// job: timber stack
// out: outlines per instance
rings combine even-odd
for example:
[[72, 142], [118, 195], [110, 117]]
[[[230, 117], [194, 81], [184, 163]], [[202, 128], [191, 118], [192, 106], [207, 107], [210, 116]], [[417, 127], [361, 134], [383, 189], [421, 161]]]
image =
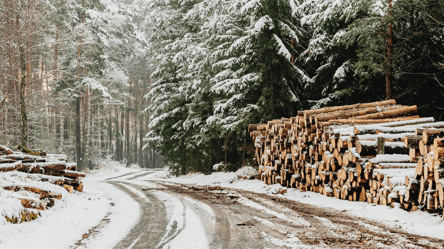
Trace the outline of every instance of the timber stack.
[[54, 199], [62, 199], [63, 189], [72, 194], [74, 190], [82, 192], [83, 190], [82, 178], [86, 176], [84, 173], [76, 171], [76, 163], [67, 163], [67, 155], [47, 154], [42, 151], [33, 151], [20, 147], [16, 147], [21, 151], [14, 151], [4, 146], [0, 145], [0, 187], [6, 191], [18, 192], [23, 191], [37, 194], [40, 198], [27, 198], [27, 194], [19, 198], [23, 207], [32, 209], [43, 210], [54, 205]]
[[248, 128], [255, 145], [255, 162], [259, 167], [260, 179], [268, 184], [280, 184], [287, 187], [295, 187], [304, 191], [313, 191], [324, 195], [351, 201], [362, 201], [382, 205], [398, 205], [407, 210], [415, 210], [420, 208], [435, 212], [442, 210], [444, 202], [443, 186], [444, 182], [444, 122], [435, 122], [433, 118], [422, 118], [417, 115], [417, 107], [397, 105], [395, 100], [384, 101], [300, 111], [296, 117], [276, 119], [263, 124], [250, 124]]

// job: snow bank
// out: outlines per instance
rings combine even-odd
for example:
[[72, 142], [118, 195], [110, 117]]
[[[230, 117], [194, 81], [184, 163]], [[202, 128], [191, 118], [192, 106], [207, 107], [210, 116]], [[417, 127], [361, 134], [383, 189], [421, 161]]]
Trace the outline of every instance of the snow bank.
[[250, 166], [245, 166], [236, 171], [237, 176], [246, 177], [247, 179], [253, 176], [258, 175], [258, 170]]
[[[85, 185], [85, 193], [76, 192], [72, 194], [64, 194], [62, 200], [55, 200], [54, 206], [44, 211], [40, 211], [41, 216], [35, 220], [18, 224], [5, 223], [0, 226], [0, 232], [1, 236], [0, 243], [0, 248], [68, 248], [73, 245], [78, 241], [82, 239], [82, 235], [88, 232], [90, 228], [98, 224], [102, 218], [106, 215], [110, 207], [110, 201], [106, 198], [100, 198], [101, 194], [97, 190], [89, 188]], [[21, 212], [17, 208], [20, 201], [16, 199], [9, 198], [2, 195], [0, 198], [0, 206], [4, 214], [12, 214], [10, 212]], [[20, 194], [19, 192], [10, 194], [12, 195]]]

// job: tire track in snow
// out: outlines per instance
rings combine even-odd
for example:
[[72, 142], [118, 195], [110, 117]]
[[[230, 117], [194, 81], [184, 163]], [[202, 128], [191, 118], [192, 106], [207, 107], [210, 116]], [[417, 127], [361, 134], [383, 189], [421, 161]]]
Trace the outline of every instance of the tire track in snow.
[[115, 179], [123, 177], [134, 174], [141, 173], [139, 172], [130, 172], [132, 173], [128, 173], [118, 176], [105, 179], [105, 181], [109, 181]]
[[151, 171], [150, 172], [142, 173], [144, 174], [137, 175], [133, 177], [126, 179], [124, 180], [133, 180], [147, 175], [155, 173], [156, 172]]
[[[165, 206], [157, 197], [147, 191], [143, 193], [149, 198], [149, 202], [142, 198], [136, 193], [124, 187], [117, 182], [109, 182], [117, 188], [128, 194], [138, 202], [140, 206], [141, 215], [139, 221], [126, 237], [117, 244], [114, 248], [127, 248], [132, 245], [135, 248], [157, 248], [157, 246], [160, 242], [164, 234], [167, 224], [167, 216]], [[143, 232], [144, 236], [141, 236]]]
[[161, 182], [157, 182], [160, 186], [165, 186], [172, 192], [181, 196], [187, 196], [200, 202], [204, 203], [210, 207], [215, 215], [215, 226], [214, 233], [210, 241], [209, 248], [276, 248], [273, 244], [263, 239], [262, 232], [266, 232], [268, 228], [264, 226], [256, 226], [258, 222], [253, 218], [258, 215], [259, 215], [265, 219], [272, 217], [274, 215], [266, 214], [258, 214], [255, 210], [237, 203], [234, 196], [228, 196], [224, 193], [219, 194], [212, 191], [196, 191], [192, 188], [188, 188], [187, 186], [177, 185], [172, 186], [168, 184], [162, 184]]
[[155, 195], [163, 202], [166, 207], [167, 216], [169, 217], [169, 221], [165, 230], [164, 235], [161, 240], [157, 246], [157, 248], [162, 248], [171, 241], [175, 238], [182, 232], [186, 225], [186, 219], [185, 215], [186, 211], [186, 207], [181, 201], [174, 197], [165, 193], [161, 192], [154, 192], [154, 196]]

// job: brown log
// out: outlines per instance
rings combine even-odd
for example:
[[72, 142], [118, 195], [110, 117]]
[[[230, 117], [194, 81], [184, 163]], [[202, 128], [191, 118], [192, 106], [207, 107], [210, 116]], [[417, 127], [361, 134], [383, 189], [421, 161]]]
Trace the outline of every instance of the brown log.
[[[380, 111], [384, 110], [385, 111], [401, 109], [403, 107], [399, 106], [387, 106], [382, 108], [378, 107], [374, 107], [359, 109], [343, 110], [316, 115], [314, 116], [315, 122], [316, 123], [329, 120], [341, 118], [360, 117], [364, 116], [365, 114], [370, 115], [376, 113], [383, 113]], [[373, 118], [368, 118], [371, 119]]]
[[371, 166], [375, 169], [412, 169], [417, 167], [417, 164], [415, 163], [378, 163], [380, 164], [375, 164]]
[[73, 186], [67, 185], [62, 186], [71, 194], [72, 194], [74, 189]]
[[434, 163], [434, 158], [432, 154], [428, 154], [427, 157], [427, 159], [428, 171], [431, 172], [433, 171]]
[[435, 148], [442, 147], [444, 147], [444, 138], [436, 138], [435, 137], [434, 142], [433, 144]]
[[323, 189], [323, 195], [326, 196], [332, 197], [333, 195], [333, 189], [328, 186], [325, 186]]
[[409, 154], [410, 162], [418, 162], [420, 156], [419, 151], [420, 150], [412, 148], [409, 150]]
[[418, 136], [422, 136], [423, 132], [425, 129], [423, 128], [417, 128], [415, 131], [415, 135]]
[[21, 205], [26, 208], [31, 208], [39, 210], [45, 210], [46, 208], [46, 202], [44, 201], [33, 200], [31, 199], [19, 198], [21, 201]]
[[444, 207], [444, 194], [443, 185], [442, 181], [441, 181], [437, 183], [437, 188], [438, 192], [439, 202], [441, 207]]
[[30, 174], [28, 177], [38, 181], [50, 182], [50, 183], [61, 186], [66, 185], [74, 185], [79, 184], [79, 179], [74, 179], [62, 177], [54, 176], [39, 174]]
[[419, 148], [419, 142], [420, 142], [422, 138], [421, 136], [411, 135], [410, 136], [406, 136], [404, 140], [405, 146], [406, 148], [410, 148], [417, 149]]
[[327, 127], [335, 124], [348, 125], [357, 125], [374, 124], [403, 121], [410, 120], [418, 119], [421, 117], [418, 115], [413, 115], [415, 116], [400, 117], [396, 118], [378, 119], [355, 119], [357, 118], [349, 119], [334, 119], [330, 120], [327, 122], [320, 122], [319, 125], [321, 127]]
[[444, 130], [440, 129], [424, 129], [422, 136], [424, 144], [429, 145], [431, 145], [434, 141], [435, 138], [439, 136], [442, 137], [444, 134]]
[[400, 126], [402, 127], [391, 127], [377, 126], [374, 126], [370, 127], [354, 127], [353, 131], [354, 135], [376, 134], [383, 132], [383, 133], [392, 134], [410, 133], [412, 132], [412, 128], [408, 127]]
[[19, 171], [21, 171], [31, 173], [44, 173], [45, 171], [54, 170], [65, 170], [66, 168], [66, 163], [62, 162], [58, 163], [48, 162], [50, 163], [23, 163], [23, 168], [19, 169]]
[[418, 181], [423, 174], [424, 170], [424, 164], [423, 166], [424, 161], [422, 157], [420, 157], [418, 161], [417, 166], [415, 172], [415, 177]]
[[38, 156], [29, 155], [25, 154], [10, 154], [6, 156], [6, 159], [9, 159], [20, 160], [24, 162], [46, 162], [46, 159], [42, 157]]
[[400, 201], [400, 197], [398, 194], [397, 196], [389, 195], [387, 198], [387, 203], [390, 204], [395, 202], [399, 202]]
[[391, 118], [403, 115], [414, 114], [418, 112], [417, 106], [415, 104], [414, 106], [404, 107], [398, 109], [392, 110], [387, 111], [378, 113], [364, 115], [355, 118], [362, 119], [374, 119]]
[[427, 153], [427, 148], [422, 139], [419, 144], [419, 151], [422, 156], [426, 156], [427, 155], [426, 151]]
[[434, 149], [433, 155], [433, 159], [437, 161], [439, 160], [440, 161], [444, 160], [444, 147], [438, 147]]
[[23, 190], [35, 193], [40, 195], [39, 199], [53, 198], [57, 199], [61, 199], [62, 197], [62, 195], [60, 194], [54, 193], [50, 191], [37, 188], [29, 186], [17, 186], [11, 185], [13, 186], [3, 186], [4, 189], [7, 190], [16, 192], [19, 191]]
[[16, 161], [18, 162], [8, 163], [4, 163], [0, 164], [0, 172], [16, 171], [18, 169], [22, 167], [22, 162], [20, 161]]
[[0, 151], [7, 155], [14, 154], [14, 152], [10, 149], [2, 145], [0, 145]]
[[356, 149], [358, 153], [362, 156], [367, 156], [379, 154], [408, 154], [409, 150], [408, 149], [403, 146], [405, 145], [398, 143], [400, 142], [384, 142], [381, 138], [381, 142], [373, 141], [357, 141], [356, 145]]
[[352, 105], [348, 105], [331, 107], [327, 107], [314, 110], [310, 110], [300, 111], [299, 110], [298, 115], [303, 115], [306, 117], [316, 114], [333, 112], [336, 111], [352, 109], [360, 108], [373, 107], [381, 106], [394, 105], [396, 104], [396, 101], [392, 99], [388, 100], [382, 101], [379, 102], [365, 103], [360, 103]]
[[368, 141], [364, 142], [365, 141], [357, 141], [356, 144], [356, 151], [362, 156], [375, 155], [377, 154], [376, 147], [376, 142], [372, 143], [368, 143]]
[[80, 177], [84, 178], [86, 176], [85, 173], [81, 172], [72, 171], [66, 170], [49, 170], [44, 173], [46, 175], [61, 176], [68, 177], [74, 179], [79, 179]]
[[444, 169], [442, 168], [435, 167], [433, 170], [433, 174], [435, 183], [438, 184], [439, 181], [444, 178]]

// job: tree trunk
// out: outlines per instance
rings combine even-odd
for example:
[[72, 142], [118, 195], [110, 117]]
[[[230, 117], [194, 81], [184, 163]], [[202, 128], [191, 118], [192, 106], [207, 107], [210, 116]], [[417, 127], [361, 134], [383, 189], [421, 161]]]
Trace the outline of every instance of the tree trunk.
[[392, 64], [392, 49], [393, 45], [392, 41], [393, 35], [392, 24], [392, 20], [390, 19], [394, 16], [390, 10], [392, 6], [392, 0], [388, 0], [388, 16], [389, 20], [388, 27], [388, 43], [387, 60], [386, 81], [386, 97], [387, 99], [391, 99], [392, 95]]
[[[84, 170], [83, 169], [83, 163], [81, 143], [81, 130], [80, 124], [81, 126], [80, 119], [80, 104], [81, 99], [77, 96], [76, 103], [76, 145], [77, 169], [80, 171]], [[75, 81], [80, 82], [81, 79], [80, 74], [81, 76], [80, 60], [82, 48], [82, 37], [79, 37], [79, 44], [77, 48], [77, 66], [76, 71], [77, 77]], [[81, 21], [83, 25], [85, 17], [85, 13], [83, 10], [82, 14], [82, 18]], [[85, 0], [82, 0], [82, 6], [84, 9], [85, 5]]]
[[123, 161], [124, 159], [124, 151], [123, 144], [124, 146], [123, 139], [122, 139], [124, 135], [124, 109], [121, 113], [121, 118], [120, 122], [121, 120], [120, 135], [120, 161]]
[[143, 148], [143, 134], [144, 130], [143, 129], [143, 117], [140, 117], [139, 126], [139, 145], [139, 163], [140, 167], [145, 167], [142, 165], [144, 165]]
[[89, 114], [90, 110], [89, 105], [89, 88], [86, 88], [85, 95], [83, 103], [84, 107], [84, 111], [83, 114], [84, 114], [82, 122], [83, 124], [83, 129], [82, 133], [83, 137], [82, 144], [82, 158], [85, 165], [89, 165], [89, 152], [91, 148], [87, 145], [89, 145], [90, 136], [89, 131]]
[[112, 155], [113, 153], [113, 148], [112, 143], [113, 139], [112, 126], [112, 109], [110, 109], [110, 114], [108, 122], [108, 155]]
[[82, 153], [81, 146], [81, 141], [80, 122], [80, 98], [77, 98], [76, 101], [76, 158], [78, 172], [83, 170]]
[[21, 74], [20, 93], [20, 97], [21, 119], [21, 146], [27, 148], [28, 136], [28, 124], [25, 98], [26, 82], [26, 67], [25, 50], [23, 46], [23, 44], [20, 48], [20, 62]]
[[116, 146], [116, 159], [117, 161], [121, 161], [120, 154], [120, 145], [119, 122], [119, 111], [117, 107], [116, 109], [115, 124], [116, 130], [115, 128], [116, 134], [115, 142]]
[[64, 140], [68, 140], [69, 138], [69, 132], [68, 127], [69, 117], [67, 114], [64, 118], [63, 123], [63, 138]]
[[129, 119], [130, 111], [128, 106], [126, 109], [125, 130], [125, 135], [126, 143], [125, 148], [126, 146], [125, 155], [125, 156], [127, 160], [127, 165], [128, 167], [131, 163], [130, 147], [130, 143], [129, 126]]

